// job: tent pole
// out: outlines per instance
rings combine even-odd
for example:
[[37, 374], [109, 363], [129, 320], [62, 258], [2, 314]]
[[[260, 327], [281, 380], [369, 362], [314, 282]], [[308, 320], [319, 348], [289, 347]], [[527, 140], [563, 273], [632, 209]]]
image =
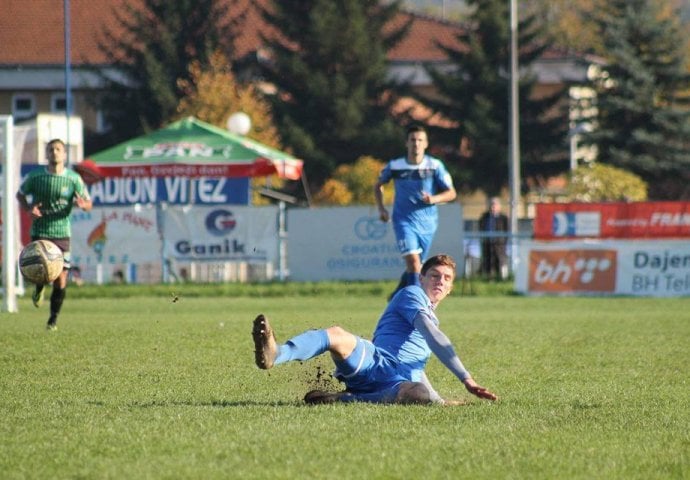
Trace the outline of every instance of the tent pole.
[[306, 177], [306, 174], [303, 167], [301, 174], [301, 179], [308, 207], [311, 207], [312, 203], [311, 195]]

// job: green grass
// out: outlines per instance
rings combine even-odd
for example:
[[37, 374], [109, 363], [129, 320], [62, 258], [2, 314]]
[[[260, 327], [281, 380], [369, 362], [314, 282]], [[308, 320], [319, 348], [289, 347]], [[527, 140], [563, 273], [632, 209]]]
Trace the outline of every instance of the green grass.
[[44, 331], [47, 309], [35, 310], [27, 297], [20, 299], [20, 314], [0, 314], [0, 477], [6, 479], [36, 478], [135, 479], [256, 479], [337, 478], [657, 479], [690, 478], [690, 399], [687, 379], [690, 338], [690, 299], [596, 298], [528, 298], [500, 295], [450, 296], [438, 309], [443, 326], [477, 380], [501, 396], [495, 404], [472, 399], [435, 358], [429, 365], [429, 377], [442, 395], [471, 401], [463, 407], [354, 405], [305, 406], [300, 399], [307, 390], [333, 381], [320, 375], [332, 369], [327, 355], [303, 364], [293, 363], [265, 372], [254, 367], [250, 320], [260, 311], [272, 318], [279, 340], [308, 328], [338, 324], [358, 334], [369, 336], [391, 285], [363, 284], [345, 287], [350, 293], [332, 295], [331, 286], [276, 287], [270, 285], [213, 296], [211, 287], [176, 288], [181, 299], [173, 304], [169, 287], [111, 290], [117, 297], [97, 297], [90, 288], [70, 288], [57, 333]]

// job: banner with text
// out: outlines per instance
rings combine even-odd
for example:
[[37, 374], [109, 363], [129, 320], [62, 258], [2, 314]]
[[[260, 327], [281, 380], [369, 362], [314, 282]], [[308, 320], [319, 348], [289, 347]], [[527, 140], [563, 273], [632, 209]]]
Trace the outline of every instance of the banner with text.
[[686, 241], [663, 240], [649, 241], [602, 240], [596, 241], [527, 242], [520, 243], [518, 268], [516, 274], [515, 287], [517, 292], [531, 294], [616, 295], [651, 296], [666, 297], [690, 295], [690, 243]]
[[258, 207], [234, 206], [199, 206], [189, 207], [169, 206], [162, 210], [163, 251], [165, 257], [179, 261], [210, 261], [214, 262], [241, 261], [251, 263], [269, 263], [277, 264], [278, 248], [277, 216], [278, 208], [274, 206]]
[[536, 205], [536, 214], [534, 222], [534, 238], [540, 240], [562, 239], [582, 237], [597, 238], [690, 238], [690, 202], [612, 202], [610, 203], [544, 203]]
[[[405, 263], [399, 252], [391, 223], [381, 223], [375, 207], [336, 207], [332, 208], [289, 209], [287, 220], [289, 229], [288, 256], [290, 279], [298, 281], [398, 279], [405, 269]], [[460, 204], [439, 205], [439, 227], [432, 245], [431, 254], [446, 253], [451, 255], [462, 266], [462, 243], [463, 227], [462, 210]]]
[[249, 178], [213, 178], [205, 177], [195, 178], [178, 176], [176, 177], [110, 177], [90, 186], [89, 191], [95, 205], [123, 205], [157, 203], [163, 202], [176, 205], [223, 205], [230, 204], [247, 205], [249, 201]]

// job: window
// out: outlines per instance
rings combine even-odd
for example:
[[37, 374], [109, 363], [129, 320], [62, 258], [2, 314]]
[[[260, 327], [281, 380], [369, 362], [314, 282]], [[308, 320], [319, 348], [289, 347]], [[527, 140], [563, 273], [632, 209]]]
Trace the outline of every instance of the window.
[[51, 95], [51, 112], [58, 113], [62, 113], [66, 112], [66, 106], [67, 104], [65, 94], [61, 93], [55, 93]]
[[12, 96], [12, 115], [17, 119], [23, 119], [34, 116], [36, 113], [36, 103], [35, 96], [32, 94], [19, 93]]
[[105, 114], [102, 110], [98, 110], [96, 114], [96, 124], [97, 122], [96, 129], [97, 133], [104, 133], [110, 131], [112, 127], [110, 123], [106, 118]]

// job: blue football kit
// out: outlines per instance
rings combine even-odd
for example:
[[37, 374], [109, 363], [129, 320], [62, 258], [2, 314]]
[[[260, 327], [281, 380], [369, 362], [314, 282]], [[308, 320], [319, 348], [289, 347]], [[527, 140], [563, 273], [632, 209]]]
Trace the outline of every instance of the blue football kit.
[[419, 254], [423, 262], [426, 258], [438, 224], [438, 213], [437, 206], [428, 204], [423, 201], [421, 195], [426, 192], [432, 195], [453, 188], [452, 178], [441, 160], [424, 154], [423, 160], [419, 164], [409, 163], [405, 157], [399, 158], [389, 161], [379, 175], [378, 182], [383, 185], [393, 180], [395, 189], [395, 196], [392, 217], [393, 226], [400, 251], [402, 255]]
[[[355, 349], [345, 360], [335, 360], [335, 378], [345, 383], [347, 390], [338, 401], [358, 401], [386, 403], [395, 401], [402, 382], [421, 382], [426, 386], [433, 401], [443, 401], [427, 379], [424, 370], [432, 352], [461, 380], [470, 376], [450, 345], [450, 341], [438, 328], [439, 321], [434, 313], [434, 307], [422, 288], [415, 284], [403, 289], [393, 297], [379, 319], [371, 341], [358, 337]], [[328, 350], [329, 342], [326, 330], [308, 330], [292, 338], [278, 348], [275, 365], [295, 360], [302, 361], [312, 358]]]

